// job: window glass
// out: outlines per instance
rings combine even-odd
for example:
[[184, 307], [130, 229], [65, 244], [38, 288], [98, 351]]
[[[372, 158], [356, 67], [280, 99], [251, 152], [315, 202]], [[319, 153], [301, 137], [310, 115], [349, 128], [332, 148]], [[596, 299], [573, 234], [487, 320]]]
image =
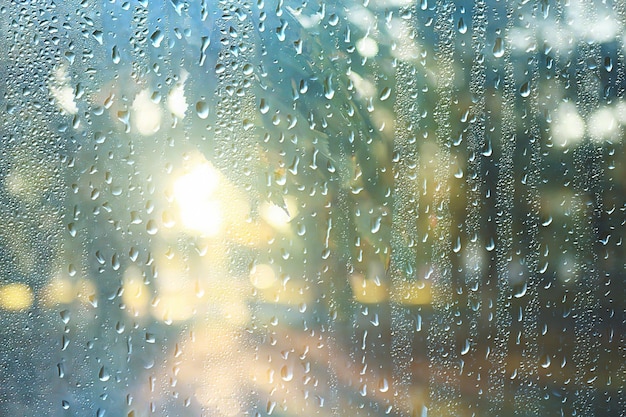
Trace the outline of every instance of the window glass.
[[1, 112], [0, 169], [0, 415], [103, 416], [614, 416], [626, 414], [624, 342], [626, 174], [624, 163], [626, 7], [622, 1], [507, 1], [387, 0], [297, 1], [77, 0], [15, 1], [0, 5]]

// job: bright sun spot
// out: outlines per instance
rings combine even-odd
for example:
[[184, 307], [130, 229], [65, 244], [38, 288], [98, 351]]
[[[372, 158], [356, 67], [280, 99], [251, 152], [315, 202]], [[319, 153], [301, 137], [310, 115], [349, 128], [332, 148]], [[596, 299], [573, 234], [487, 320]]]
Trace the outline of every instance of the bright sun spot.
[[188, 173], [180, 177], [175, 181], [173, 189], [175, 199], [179, 207], [181, 220], [185, 227], [207, 236], [214, 236], [219, 233], [223, 222], [223, 211], [216, 193], [220, 184], [220, 174], [210, 163], [205, 162], [196, 166]]

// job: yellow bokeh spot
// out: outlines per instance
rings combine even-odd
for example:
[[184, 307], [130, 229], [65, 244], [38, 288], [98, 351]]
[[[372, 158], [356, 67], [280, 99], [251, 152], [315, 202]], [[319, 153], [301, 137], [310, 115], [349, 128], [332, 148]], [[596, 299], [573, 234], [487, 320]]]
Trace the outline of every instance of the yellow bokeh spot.
[[33, 291], [28, 285], [21, 283], [12, 283], [0, 287], [0, 307], [9, 310], [15, 311], [27, 309], [32, 305], [34, 298]]
[[122, 300], [129, 310], [137, 314], [141, 314], [145, 312], [149, 301], [148, 289], [143, 281], [143, 278], [140, 271], [136, 266], [132, 265], [124, 271], [123, 286], [124, 291], [122, 295]]
[[257, 240], [251, 235], [250, 204], [246, 195], [231, 182], [199, 152], [195, 152], [186, 158], [185, 165], [182, 171], [172, 183], [172, 194], [178, 210], [177, 216], [185, 230], [209, 238], [224, 236], [232, 240], [251, 242]]
[[260, 208], [260, 213], [263, 219], [272, 226], [277, 229], [287, 229], [290, 222], [298, 212], [297, 200], [290, 196], [288, 196], [284, 199], [287, 211], [280, 207], [272, 203], [263, 203]]
[[266, 289], [272, 287], [277, 281], [273, 268], [270, 265], [264, 264], [253, 266], [250, 272], [250, 281], [252, 285], [259, 289]]
[[59, 277], [55, 277], [48, 283], [44, 289], [42, 299], [43, 303], [48, 306], [52, 306], [56, 304], [67, 304], [72, 302], [76, 297], [76, 291], [74, 287], [74, 283], [68, 279]]

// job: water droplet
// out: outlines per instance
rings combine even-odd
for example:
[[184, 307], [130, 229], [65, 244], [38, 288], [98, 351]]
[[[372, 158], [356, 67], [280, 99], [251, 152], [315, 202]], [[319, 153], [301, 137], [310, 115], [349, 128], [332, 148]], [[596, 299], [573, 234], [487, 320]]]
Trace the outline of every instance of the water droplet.
[[70, 403], [66, 400], [62, 400], [62, 403], [61, 404], [63, 409], [66, 410], [70, 408]]
[[146, 225], [147, 234], [154, 235], [158, 232], [158, 227], [155, 221], [153, 220], [149, 220]]
[[270, 415], [272, 414], [277, 404], [275, 401], [269, 401], [267, 402], [266, 411], [268, 415]]
[[392, 91], [391, 88], [387, 87], [383, 88], [380, 94], [380, 100], [383, 101], [387, 100], [390, 96]]
[[288, 22], [282, 19], [280, 20], [281, 24], [282, 25], [276, 28], [276, 33], [278, 38], [281, 42], [285, 40], [286, 36], [286, 29], [288, 25]]
[[285, 381], [291, 381], [293, 378], [293, 371], [292, 367], [285, 365], [281, 368], [280, 375], [281, 373], [281, 378]]
[[161, 44], [164, 38], [164, 35], [162, 31], [158, 30], [156, 30], [150, 37], [153, 46], [156, 48], [160, 47]]
[[504, 45], [503, 41], [501, 37], [496, 37], [493, 49], [493, 53], [494, 57], [499, 58], [503, 56], [504, 54]]
[[459, 33], [464, 34], [467, 32], [467, 26], [464, 21], [463, 17], [461, 17], [458, 22], [457, 28], [458, 28]]
[[145, 335], [145, 339], [147, 343], [153, 344], [156, 342], [156, 338], [155, 338], [154, 334], [150, 333], [146, 333]]
[[384, 378], [384, 377], [378, 381], [378, 390], [383, 393], [388, 391], [389, 389], [389, 384], [387, 378]]
[[99, 379], [104, 382], [108, 381], [110, 379], [110, 375], [107, 369], [103, 366], [100, 369], [98, 376]]
[[70, 339], [65, 335], [62, 336], [61, 345], [61, 349], [62, 351], [66, 350], [70, 342]]
[[113, 270], [119, 270], [120, 266], [120, 263], [119, 258], [117, 254], [113, 254], [111, 261], [111, 263]]
[[209, 107], [205, 101], [198, 101], [196, 104], [196, 112], [199, 118], [204, 119], [208, 118], [209, 112]]
[[529, 96], [531, 91], [530, 88], [529, 82], [525, 82], [520, 88], [520, 95], [525, 98]]
[[69, 310], [62, 310], [60, 313], [61, 318], [64, 324], [68, 324], [71, 318], [71, 314]]
[[332, 76], [330, 75], [324, 78], [324, 96], [329, 100], [333, 98], [335, 93], [332, 83]]
[[376, 234], [380, 230], [382, 218], [380, 217], [376, 217], [378, 218], [373, 219], [371, 225], [371, 233]]
[[114, 64], [118, 64], [119, 63], [121, 59], [119, 51], [117, 47], [118, 46], [113, 46], [112, 51], [112, 60]]
[[97, 42], [101, 45], [103, 44], [103, 32], [99, 30], [95, 30], [92, 34], [92, 35]]
[[522, 287], [517, 291], [516, 291], [514, 295], [516, 298], [520, 298], [524, 296], [527, 292], [528, 286], [527, 288], [527, 283], [524, 283]]
[[461, 242], [460, 237], [457, 237], [457, 238], [454, 248], [453, 246], [453, 251], [454, 253], [458, 253], [461, 249]]
[[465, 339], [464, 344], [461, 350], [461, 355], [466, 355], [469, 351], [471, 346], [469, 340], [470, 339]]

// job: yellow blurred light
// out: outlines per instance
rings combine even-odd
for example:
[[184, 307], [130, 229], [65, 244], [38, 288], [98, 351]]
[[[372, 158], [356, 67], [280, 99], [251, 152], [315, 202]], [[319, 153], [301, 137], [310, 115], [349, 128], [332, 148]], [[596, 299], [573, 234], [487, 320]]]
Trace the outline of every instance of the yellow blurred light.
[[77, 293], [77, 297], [84, 303], [89, 304], [95, 307], [98, 301], [97, 289], [95, 284], [89, 279], [81, 279], [77, 281], [74, 288], [76, 289]]
[[136, 266], [132, 265], [124, 271], [122, 300], [129, 310], [135, 313], [140, 314], [146, 311], [149, 300], [148, 288], [143, 281], [143, 278], [139, 269]]
[[32, 305], [34, 298], [33, 291], [28, 285], [21, 283], [12, 283], [0, 287], [0, 307], [1, 307], [7, 310], [17, 311], [27, 309]]
[[178, 83], [173, 87], [168, 96], [167, 101], [167, 106], [169, 111], [179, 119], [183, 119], [185, 115], [188, 105], [186, 101], [185, 92], [185, 84], [189, 74], [186, 70], [182, 70], [179, 79]]
[[386, 301], [388, 297], [388, 290], [386, 284], [374, 279], [369, 279], [360, 274], [355, 274], [350, 277], [350, 282], [355, 300], [362, 303], [378, 303]]
[[264, 264], [253, 266], [250, 272], [250, 281], [256, 288], [261, 289], [266, 289], [272, 287], [277, 281], [273, 268], [270, 265]]
[[44, 289], [42, 297], [42, 302], [49, 306], [56, 304], [67, 304], [72, 302], [76, 298], [76, 294], [73, 283], [71, 280], [59, 277], [54, 277], [47, 285]]
[[182, 222], [185, 227], [207, 236], [215, 236], [220, 232], [223, 221], [223, 211], [219, 200], [217, 199], [216, 192], [220, 184], [220, 173], [208, 162], [204, 162], [196, 166], [188, 173], [180, 177], [175, 181], [173, 190], [175, 199], [178, 205]]
[[160, 129], [162, 116], [162, 108], [151, 99], [151, 93], [148, 89], [144, 89], [137, 94], [132, 105], [133, 117], [130, 119], [134, 127], [141, 135], [146, 136], [154, 134]]
[[287, 211], [280, 207], [272, 203], [263, 203], [260, 209], [260, 214], [267, 223], [278, 229], [285, 229], [298, 212], [297, 203], [296, 199], [288, 195], [285, 199], [285, 204], [287, 208]]
[[309, 286], [305, 281], [298, 279], [291, 279], [278, 285], [273, 285], [260, 291], [259, 294], [262, 298], [269, 302], [273, 302], [278, 304], [295, 306], [304, 305], [313, 302], [313, 295]]

